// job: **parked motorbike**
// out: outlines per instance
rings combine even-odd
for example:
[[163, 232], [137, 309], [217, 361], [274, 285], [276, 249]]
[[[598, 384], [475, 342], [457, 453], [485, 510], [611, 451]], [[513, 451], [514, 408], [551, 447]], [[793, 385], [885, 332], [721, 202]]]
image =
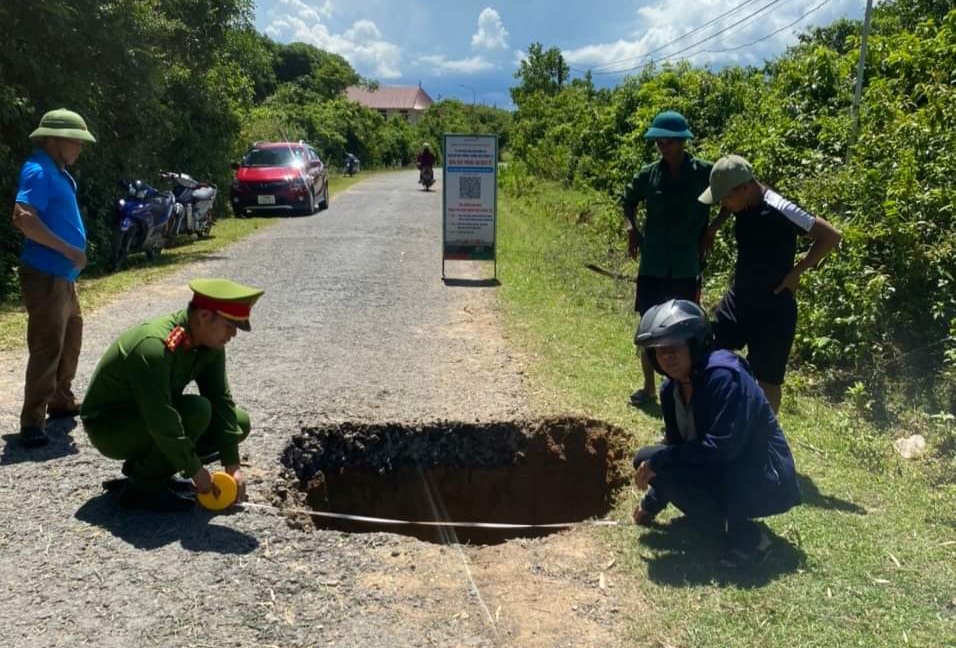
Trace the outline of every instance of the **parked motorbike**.
[[118, 270], [130, 254], [142, 251], [150, 261], [160, 254], [165, 244], [167, 228], [181, 208], [176, 202], [174, 194], [170, 191], [162, 192], [140, 180], [124, 181], [119, 183], [124, 192], [124, 196], [116, 201], [116, 218], [113, 224], [110, 266], [112, 271]]
[[430, 191], [430, 187], [434, 184], [434, 172], [432, 166], [426, 166], [424, 167], [420, 167], [420, 174], [419, 183], [423, 185], [425, 191]]
[[167, 245], [171, 245], [179, 235], [188, 234], [195, 234], [200, 238], [204, 238], [209, 235], [214, 222], [212, 209], [217, 193], [217, 186], [213, 184], [199, 181], [184, 173], [170, 172], [163, 172], [159, 175], [170, 183], [176, 202], [182, 207], [171, 226], [167, 229], [166, 238]]

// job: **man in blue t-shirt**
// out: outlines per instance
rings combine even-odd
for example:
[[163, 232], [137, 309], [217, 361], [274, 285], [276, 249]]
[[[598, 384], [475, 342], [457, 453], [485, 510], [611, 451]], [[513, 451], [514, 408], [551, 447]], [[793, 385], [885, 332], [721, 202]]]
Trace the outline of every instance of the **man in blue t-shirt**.
[[71, 388], [80, 353], [82, 333], [82, 318], [74, 281], [86, 264], [86, 234], [76, 198], [77, 184], [65, 168], [78, 160], [84, 143], [96, 143], [81, 116], [65, 108], [46, 113], [35, 131], [29, 136], [38, 146], [21, 168], [12, 221], [25, 237], [19, 270], [21, 290], [28, 317], [27, 343], [29, 352], [23, 408], [20, 419], [20, 442], [27, 447], [41, 446], [48, 442], [44, 427], [47, 414], [52, 418], [74, 416], [79, 413], [79, 404]]
[[[822, 218], [811, 215], [756, 180], [750, 163], [739, 155], [729, 155], [718, 160], [711, 171], [708, 188], [698, 198], [704, 204], [721, 204], [722, 212], [709, 227], [706, 237], [711, 238], [731, 212], [735, 218], [734, 230], [737, 247], [737, 256], [732, 284], [716, 310], [715, 347], [725, 349], [748, 349], [748, 361], [774, 412], [779, 411], [788, 356], [795, 336], [797, 317], [796, 293], [802, 273], [818, 265], [840, 241], [841, 233]], [[809, 237], [814, 242], [804, 257], [794, 265], [797, 236]]]

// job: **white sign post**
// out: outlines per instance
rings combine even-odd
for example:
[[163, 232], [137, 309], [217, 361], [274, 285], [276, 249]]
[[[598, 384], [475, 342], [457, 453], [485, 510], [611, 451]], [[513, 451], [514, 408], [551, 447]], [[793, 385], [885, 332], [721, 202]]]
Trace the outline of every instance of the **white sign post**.
[[470, 135], [446, 134], [443, 138], [443, 240], [442, 277], [445, 278], [445, 260], [490, 260], [495, 262], [494, 272], [496, 277], [497, 168], [497, 135]]

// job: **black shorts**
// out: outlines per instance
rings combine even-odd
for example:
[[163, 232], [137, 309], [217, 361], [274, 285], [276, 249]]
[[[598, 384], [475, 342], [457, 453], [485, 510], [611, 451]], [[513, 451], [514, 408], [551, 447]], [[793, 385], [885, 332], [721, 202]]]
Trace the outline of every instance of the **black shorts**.
[[673, 299], [680, 299], [692, 301], [698, 304], [700, 295], [699, 288], [700, 284], [698, 278], [663, 278], [639, 275], [636, 284], [635, 310], [643, 316], [652, 307]]
[[795, 335], [797, 316], [797, 306], [794, 294], [787, 289], [776, 295], [740, 298], [732, 288], [723, 298], [716, 311], [716, 321], [714, 326], [715, 348], [741, 350], [745, 345], [748, 349], [747, 359], [757, 379], [773, 385], [781, 385], [784, 380], [789, 354]]

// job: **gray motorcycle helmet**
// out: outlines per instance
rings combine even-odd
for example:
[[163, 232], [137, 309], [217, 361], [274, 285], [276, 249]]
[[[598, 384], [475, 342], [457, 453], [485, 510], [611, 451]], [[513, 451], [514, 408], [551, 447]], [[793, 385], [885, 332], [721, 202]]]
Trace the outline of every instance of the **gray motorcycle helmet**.
[[710, 323], [704, 311], [695, 303], [685, 300], [670, 300], [647, 310], [641, 320], [634, 339], [635, 345], [648, 349], [648, 355], [657, 373], [664, 373], [658, 364], [653, 348], [663, 346], [671, 346], [687, 343], [690, 349], [692, 362], [695, 367], [708, 355], [712, 345], [712, 335]]

